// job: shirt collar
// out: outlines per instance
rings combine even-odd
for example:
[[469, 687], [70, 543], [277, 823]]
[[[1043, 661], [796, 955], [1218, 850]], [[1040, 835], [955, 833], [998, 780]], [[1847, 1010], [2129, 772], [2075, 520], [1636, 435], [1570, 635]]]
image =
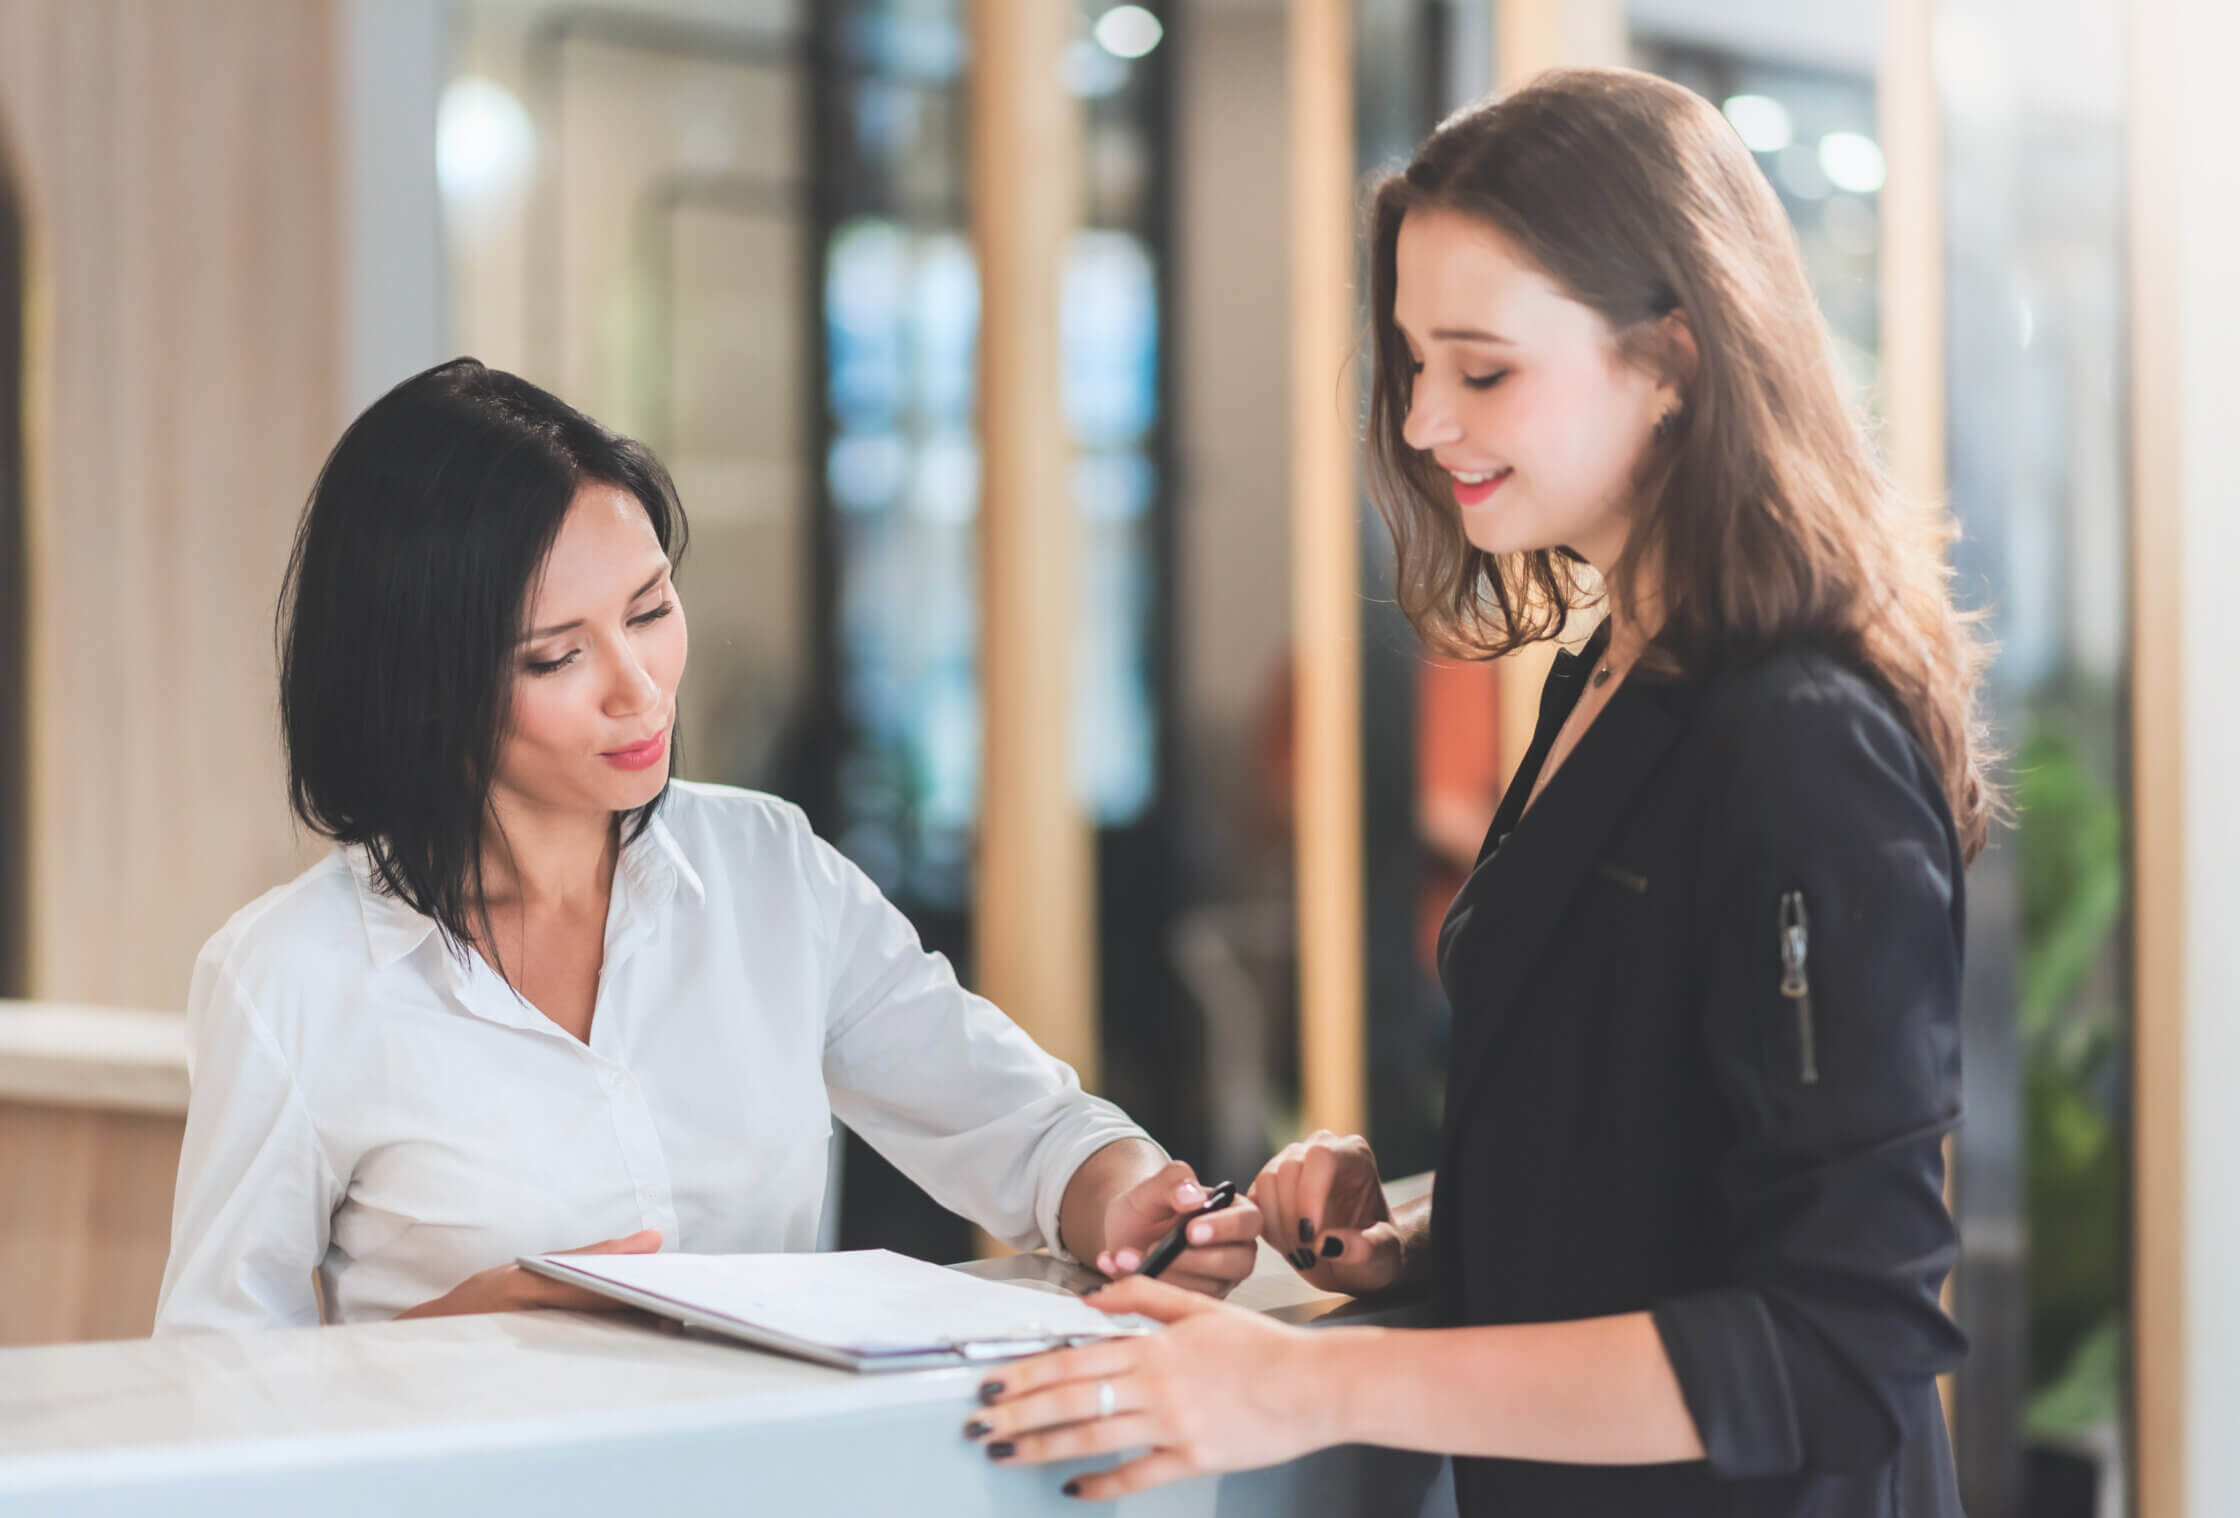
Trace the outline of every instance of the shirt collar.
[[405, 957], [436, 930], [435, 921], [385, 890], [364, 846], [351, 846], [345, 851], [357, 894], [374, 968], [380, 969]]
[[[355, 884], [374, 968], [383, 968], [409, 955], [438, 930], [435, 920], [385, 891], [364, 847], [350, 847], [345, 851]], [[681, 885], [697, 903], [706, 903], [705, 884], [664, 822], [657, 814], [642, 833], [624, 843], [617, 868], [617, 886], [628, 891], [634, 902], [648, 908], [660, 905]]]

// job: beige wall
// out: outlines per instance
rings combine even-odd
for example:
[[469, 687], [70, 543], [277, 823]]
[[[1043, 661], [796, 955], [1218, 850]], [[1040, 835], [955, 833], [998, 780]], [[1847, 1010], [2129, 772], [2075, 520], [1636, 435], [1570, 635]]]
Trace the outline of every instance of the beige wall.
[[176, 1007], [199, 943], [235, 908], [292, 873], [300, 856], [284, 807], [272, 668], [272, 609], [294, 519], [338, 423], [337, 153], [331, 7], [255, 0], [10, 0], [0, 11], [0, 127], [11, 140], [26, 198], [32, 297], [30, 510], [31, 992], [42, 997]]

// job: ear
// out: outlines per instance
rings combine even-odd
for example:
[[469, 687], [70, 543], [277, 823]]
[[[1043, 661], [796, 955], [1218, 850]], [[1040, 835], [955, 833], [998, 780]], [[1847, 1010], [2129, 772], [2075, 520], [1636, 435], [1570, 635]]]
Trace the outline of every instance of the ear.
[[1698, 369], [1699, 353], [1692, 327], [1684, 310], [1677, 307], [1656, 319], [1652, 350], [1661, 378], [1654, 396], [1658, 414], [1683, 410]]

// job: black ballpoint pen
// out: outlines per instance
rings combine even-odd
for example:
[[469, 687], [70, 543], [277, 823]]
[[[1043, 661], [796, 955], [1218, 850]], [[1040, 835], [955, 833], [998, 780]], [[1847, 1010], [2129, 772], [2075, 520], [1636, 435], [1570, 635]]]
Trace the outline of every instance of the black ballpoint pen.
[[1157, 1277], [1187, 1248], [1187, 1228], [1196, 1219], [1228, 1207], [1235, 1199], [1237, 1193], [1234, 1181], [1223, 1181], [1210, 1190], [1206, 1202], [1196, 1210], [1184, 1216], [1146, 1255], [1139, 1272], [1144, 1277]]

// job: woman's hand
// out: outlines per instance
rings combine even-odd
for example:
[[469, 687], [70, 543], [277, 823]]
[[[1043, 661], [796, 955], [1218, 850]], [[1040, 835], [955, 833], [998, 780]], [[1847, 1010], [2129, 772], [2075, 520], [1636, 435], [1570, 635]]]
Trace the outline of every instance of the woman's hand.
[[[1204, 1204], [1208, 1196], [1188, 1164], [1173, 1160], [1145, 1179], [1115, 1195], [1107, 1205], [1103, 1221], [1104, 1249], [1095, 1257], [1094, 1266], [1109, 1277], [1127, 1276], [1139, 1269], [1145, 1256], [1178, 1221]], [[1213, 1297], [1224, 1297], [1252, 1272], [1257, 1258], [1256, 1241], [1262, 1231], [1261, 1211], [1241, 1194], [1230, 1206], [1192, 1221], [1186, 1234], [1186, 1249], [1160, 1277], [1168, 1283]]]
[[1321, 1289], [1358, 1295], [1391, 1287], [1406, 1273], [1403, 1234], [1388, 1208], [1376, 1161], [1367, 1141], [1358, 1135], [1342, 1138], [1322, 1129], [1307, 1139], [1287, 1147], [1265, 1166], [1249, 1191], [1260, 1211], [1267, 1239], [1303, 1276]]
[[[510, 1263], [476, 1273], [444, 1295], [398, 1314], [401, 1319], [545, 1308], [584, 1310], [618, 1310], [627, 1305], [577, 1286], [547, 1278]], [[663, 1238], [658, 1230], [650, 1229], [559, 1254], [624, 1254], [658, 1252]]]
[[980, 1389], [985, 1408], [966, 1425], [965, 1436], [980, 1442], [998, 1463], [1046, 1463], [1134, 1449], [1148, 1450], [1133, 1461], [1067, 1482], [1066, 1495], [1102, 1501], [1173, 1480], [1278, 1463], [1342, 1440], [1336, 1399], [1317, 1373], [1310, 1333], [1140, 1276], [1099, 1290], [1086, 1300], [1107, 1313], [1139, 1313], [1172, 1326], [1162, 1333], [1109, 1340], [1018, 1361], [991, 1372]]

